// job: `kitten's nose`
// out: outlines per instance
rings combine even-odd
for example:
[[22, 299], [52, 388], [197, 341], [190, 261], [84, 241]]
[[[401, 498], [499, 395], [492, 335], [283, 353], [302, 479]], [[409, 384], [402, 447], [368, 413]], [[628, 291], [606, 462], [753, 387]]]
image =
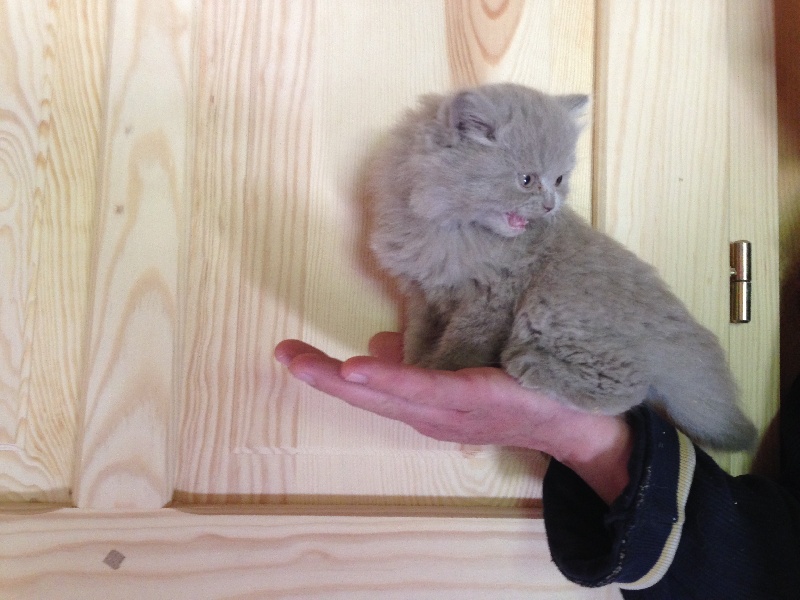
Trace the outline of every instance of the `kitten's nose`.
[[551, 196], [546, 196], [542, 202], [542, 207], [546, 213], [552, 211], [555, 207], [555, 197]]

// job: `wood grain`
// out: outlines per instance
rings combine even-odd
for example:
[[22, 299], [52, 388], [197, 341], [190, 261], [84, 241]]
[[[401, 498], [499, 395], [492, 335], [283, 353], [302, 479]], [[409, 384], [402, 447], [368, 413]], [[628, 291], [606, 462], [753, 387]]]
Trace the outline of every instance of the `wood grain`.
[[[63, 510], [45, 514], [0, 517], [0, 569], [5, 597], [17, 600], [54, 597], [62, 599], [127, 598], [235, 598], [382, 599], [433, 598], [579, 600], [621, 598], [614, 586], [598, 590], [582, 589], [566, 581], [550, 561], [542, 521], [529, 519], [394, 517], [336, 517], [261, 515], [197, 515], [167, 509], [148, 514], [107, 514], [73, 510]], [[124, 557], [116, 570], [102, 562], [112, 550]]]
[[249, 320], [242, 315], [241, 297], [250, 285], [242, 276], [244, 254], [254, 252], [245, 246], [245, 235], [252, 245], [253, 229], [267, 224], [247, 215], [256, 201], [247, 191], [246, 175], [249, 167], [251, 115], [257, 108], [252, 106], [251, 80], [257, 76], [252, 53], [257, 31], [260, 8], [256, 3], [223, 4], [210, 1], [197, 4], [196, 27], [192, 43], [192, 82], [188, 106], [190, 145], [188, 163], [189, 191], [188, 222], [180, 258], [184, 275], [179, 282], [179, 398], [182, 409], [179, 420], [176, 484], [179, 489], [187, 488], [186, 473], [202, 473], [212, 482], [209, 493], [222, 493], [229, 481], [220, 470], [221, 455], [226, 456], [230, 448], [232, 406], [248, 382], [238, 338], [246, 336]]
[[[730, 326], [730, 347], [731, 367], [736, 375], [745, 409], [762, 433], [777, 415], [779, 404], [779, 338], [779, 268], [778, 133], [773, 13], [771, 1], [727, 4], [728, 49], [731, 74], [730, 105], [730, 142], [729, 185], [731, 202], [730, 221], [730, 240], [750, 240], [754, 248], [752, 296], [753, 323]], [[746, 472], [750, 463], [748, 455], [740, 453], [717, 461], [733, 472]]]
[[[275, 342], [286, 337], [301, 337], [340, 357], [364, 351], [369, 336], [377, 330], [396, 327], [398, 300], [366, 253], [362, 183], [363, 164], [382, 134], [420, 94], [451, 89], [461, 75], [453, 72], [451, 40], [471, 17], [447, 15], [455, 3], [380, 3], [350, 0], [343, 6], [309, 2], [278, 2], [221, 11], [211, 1], [202, 7], [195, 45], [194, 147], [186, 295], [182, 301], [182, 411], [176, 497], [185, 502], [320, 502], [397, 504], [522, 504], [537, 496], [545, 462], [539, 455], [521, 460], [519, 454], [434, 442], [399, 424], [354, 409], [291, 380], [270, 355]], [[527, 44], [557, 22], [567, 21], [560, 3], [548, 2], [499, 9], [506, 24], [497, 31], [490, 19], [469, 25], [471, 33], [496, 46], [483, 80], [510, 78], [546, 89], [557, 80], [560, 91], [591, 91], [591, 37], [576, 49], [570, 44], [580, 31], [591, 31], [592, 3], [572, 3], [571, 35], [563, 39], [548, 36], [537, 42], [553, 56], [575, 56], [552, 65], [526, 58], [532, 50]], [[590, 161], [586, 160], [576, 187], [588, 191]], [[578, 199], [588, 213], [588, 192]], [[585, 152], [592, 146], [587, 134]]]
[[81, 0], [54, 3], [5, 1], [0, 4], [0, 218], [0, 498], [67, 502], [74, 464], [74, 444], [87, 306], [87, 285], [98, 158], [98, 128], [102, 116], [100, 90], [105, 64], [106, 2]]
[[113, 14], [104, 132], [101, 148], [103, 159], [98, 192], [98, 219], [94, 233], [95, 253], [92, 268], [93, 280], [83, 406], [78, 441], [74, 499], [77, 506], [87, 508], [159, 508], [172, 498], [175, 453], [172, 446], [175, 347], [177, 311], [178, 250], [183, 218], [189, 59], [192, 20], [190, 0], [116, 2]]
[[664, 2], [642, 3], [625, 0], [602, 1], [601, 27], [605, 28], [598, 71], [599, 96], [603, 98], [595, 158], [598, 226], [658, 268], [662, 276], [702, 323], [717, 333], [727, 348], [727, 307], [718, 301], [728, 295], [728, 189], [727, 170], [729, 146], [728, 115], [729, 80], [727, 63], [726, 2], [719, 0], [678, 5]]
[[[599, 225], [655, 267], [697, 318], [718, 335], [741, 387], [741, 403], [763, 432], [777, 410], [777, 154], [772, 17], [769, 2], [733, 3], [708, 1], [680, 7], [665, 3], [637, 3], [626, 0], [601, 2], [600, 22], [605, 42], [598, 52], [603, 116], [598, 118], [595, 184]], [[728, 322], [729, 243], [739, 239], [753, 240], [758, 278], [754, 295], [756, 324], [731, 326]], [[722, 466], [737, 474], [748, 470], [750, 454], [715, 455]]]
[[[51, 47], [54, 41], [45, 38], [49, 17], [44, 3], [29, 3], [23, 6], [3, 2], [0, 6], [0, 55], [4, 58], [0, 84], [5, 91], [0, 108], [0, 163], [3, 175], [0, 208], [0, 269], [4, 283], [0, 290], [0, 380], [0, 439], [4, 467], [1, 484], [6, 495], [16, 488], [22, 493], [35, 494], [46, 486], [51, 476], [30, 453], [25, 442], [25, 414], [28, 410], [29, 394], [24, 394], [23, 386], [29, 380], [32, 327], [28, 304], [35, 282], [35, 274], [30, 265], [31, 256], [38, 248], [32, 249], [34, 197], [41, 198], [44, 186], [43, 163], [37, 164], [38, 153], [47, 151], [49, 135], [40, 138], [41, 124], [49, 124], [48, 97], [45, 72], [48, 67], [40, 54], [47, 43]], [[32, 53], [39, 61], [28, 59]]]
[[[223, 497], [231, 487], [238, 488], [239, 475], [228, 466], [241, 430], [251, 421], [261, 424], [270, 418], [275, 445], [290, 446], [295, 427], [295, 392], [286, 389], [286, 374], [278, 371], [271, 356], [272, 340], [284, 337], [300, 337], [304, 295], [307, 186], [308, 140], [310, 133], [308, 102], [310, 33], [314, 15], [312, 3], [270, 3], [215, 15], [215, 2], [204, 3], [195, 44], [201, 59], [193, 105], [198, 142], [194, 150], [191, 227], [186, 307], [183, 402], [177, 486], [179, 490], [197, 489], [193, 481], [203, 481], [202, 493]], [[207, 113], [229, 117], [229, 127], [209, 126], [201, 120]]]

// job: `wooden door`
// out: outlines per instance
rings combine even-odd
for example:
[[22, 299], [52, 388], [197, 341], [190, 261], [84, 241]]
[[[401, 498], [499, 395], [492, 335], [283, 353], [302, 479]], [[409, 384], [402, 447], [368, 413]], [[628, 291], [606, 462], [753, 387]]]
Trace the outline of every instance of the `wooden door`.
[[[412, 588], [429, 597], [528, 597], [557, 598], [612, 597], [617, 591], [582, 591], [561, 580], [548, 558], [537, 503], [545, 460], [538, 454], [433, 442], [400, 425], [352, 409], [292, 381], [271, 359], [272, 346], [283, 337], [300, 337], [342, 356], [364, 351], [369, 334], [397, 322], [397, 298], [364, 254], [360, 167], [379, 136], [419, 94], [488, 81], [512, 80], [555, 92], [594, 93], [571, 202], [586, 217], [654, 264], [702, 322], [719, 334], [741, 384], [747, 409], [762, 429], [774, 414], [777, 383], [777, 289], [776, 146], [771, 4], [764, 2], [592, 0], [377, 2], [371, 0], [224, 2], [213, 1], [0, 0], [0, 493], [7, 502], [0, 523], [0, 575], [18, 597], [41, 597], [41, 590], [99, 598], [156, 589], [172, 598], [247, 594], [263, 597], [403, 597]], [[727, 324], [727, 244], [742, 237], [754, 241], [756, 282], [754, 323], [740, 327]], [[42, 515], [20, 500], [71, 506]], [[111, 549], [126, 557], [118, 570], [102, 560]], [[742, 471], [748, 456], [722, 457], [732, 471]]]

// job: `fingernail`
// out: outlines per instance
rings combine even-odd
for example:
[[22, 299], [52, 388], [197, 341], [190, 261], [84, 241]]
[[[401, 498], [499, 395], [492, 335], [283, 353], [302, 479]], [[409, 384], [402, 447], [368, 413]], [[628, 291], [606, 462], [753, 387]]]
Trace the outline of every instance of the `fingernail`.
[[361, 373], [354, 372], [346, 375], [344, 380], [354, 383], [363, 384], [367, 382], [368, 380], [367, 376]]

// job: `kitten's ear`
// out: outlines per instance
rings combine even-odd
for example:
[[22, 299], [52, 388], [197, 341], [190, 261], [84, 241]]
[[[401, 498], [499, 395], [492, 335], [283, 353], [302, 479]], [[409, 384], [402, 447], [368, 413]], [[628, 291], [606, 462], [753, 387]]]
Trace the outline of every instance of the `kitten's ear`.
[[566, 108], [570, 115], [576, 120], [584, 116], [590, 103], [590, 99], [588, 95], [580, 94], [571, 94], [558, 96], [557, 99], [562, 106]]
[[493, 144], [495, 140], [495, 132], [497, 125], [497, 120], [494, 107], [490, 101], [474, 90], [468, 90], [456, 94], [442, 109], [445, 113], [440, 115], [451, 129], [457, 131], [459, 135], [470, 139], [482, 144]]

